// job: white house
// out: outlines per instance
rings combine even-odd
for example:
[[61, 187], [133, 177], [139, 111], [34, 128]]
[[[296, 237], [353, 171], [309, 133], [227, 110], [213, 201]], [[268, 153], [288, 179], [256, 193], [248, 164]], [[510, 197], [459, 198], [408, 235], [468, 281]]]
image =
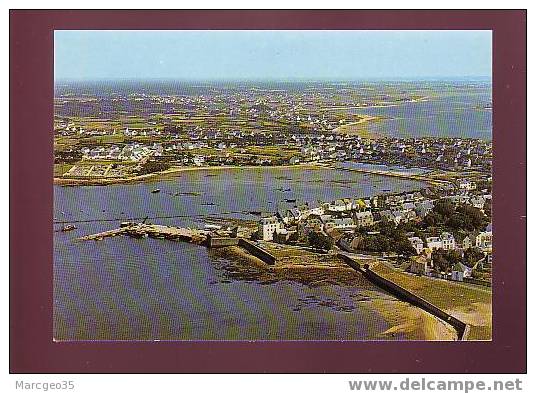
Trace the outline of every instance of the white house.
[[448, 232], [442, 232], [441, 235], [442, 248], [446, 250], [451, 250], [455, 249], [455, 240], [452, 234]]
[[410, 237], [408, 239], [412, 245], [415, 249], [417, 253], [417, 254], [421, 254], [421, 253], [423, 250], [424, 244], [422, 240], [418, 237]]
[[481, 196], [477, 196], [473, 198], [472, 197], [471, 202], [472, 206], [476, 208], [481, 210], [484, 209], [485, 201], [485, 199]]
[[426, 216], [433, 208], [434, 204], [431, 200], [423, 200], [425, 201], [415, 203], [415, 211], [418, 216], [422, 218]]
[[477, 235], [475, 241], [475, 245], [481, 249], [492, 248], [492, 232], [490, 231], [484, 231], [486, 232], [482, 232]]
[[416, 274], [424, 275], [428, 275], [428, 274], [430, 270], [428, 264], [428, 260], [427, 258], [423, 256], [419, 256], [419, 257], [412, 258], [410, 266], [410, 272]]
[[205, 162], [205, 158], [202, 156], [196, 156], [193, 158], [193, 162], [196, 166], [200, 166], [204, 164]]
[[261, 219], [260, 228], [259, 228], [262, 235], [262, 239], [268, 241], [272, 241], [275, 233], [283, 228], [282, 224], [275, 215], [269, 217], [265, 217]]
[[[473, 182], [469, 180], [463, 179], [465, 180], [461, 180], [458, 185], [461, 190], [468, 190], [466, 191], [475, 190], [476, 188], [476, 184]], [[469, 165], [470, 167], [470, 164]]]
[[469, 277], [473, 270], [464, 265], [460, 262], [457, 263], [457, 264], [453, 266], [451, 274], [451, 280], [456, 281], [463, 281], [464, 277]]
[[343, 229], [351, 229], [356, 227], [353, 220], [352, 219], [347, 217], [348, 218], [337, 218], [333, 220], [333, 224], [332, 228]]
[[471, 235], [469, 235], [465, 237], [462, 242], [462, 246], [464, 250], [474, 246], [475, 244], [475, 236]]
[[324, 214], [325, 210], [323, 206], [319, 204], [309, 204], [308, 203], [298, 206], [298, 210], [300, 211], [300, 219], [306, 219], [309, 215], [314, 214], [319, 216]]
[[355, 224], [359, 227], [361, 227], [373, 225], [374, 221], [373, 215], [371, 211], [364, 211], [362, 212], [358, 212], [354, 214], [354, 218]]
[[428, 237], [427, 239], [426, 237], [427, 248], [432, 249], [430, 250], [441, 249], [443, 245], [442, 241], [440, 237]]
[[352, 210], [353, 206], [353, 203], [351, 199], [346, 198], [344, 199], [338, 199], [328, 204], [327, 210], [339, 212], [345, 211]]

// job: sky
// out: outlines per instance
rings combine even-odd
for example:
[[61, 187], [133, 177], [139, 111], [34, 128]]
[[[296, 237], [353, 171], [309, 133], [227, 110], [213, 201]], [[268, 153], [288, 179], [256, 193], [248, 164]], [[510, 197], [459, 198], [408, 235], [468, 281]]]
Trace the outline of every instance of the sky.
[[55, 80], [171, 79], [182, 80], [325, 80], [467, 78], [491, 78], [492, 52], [492, 31], [207, 31], [85, 31], [63, 30], [55, 32]]

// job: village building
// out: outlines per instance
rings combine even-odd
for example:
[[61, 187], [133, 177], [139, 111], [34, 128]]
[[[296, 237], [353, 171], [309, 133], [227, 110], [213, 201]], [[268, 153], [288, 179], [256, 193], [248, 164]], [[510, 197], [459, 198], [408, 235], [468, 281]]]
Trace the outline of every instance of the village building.
[[[476, 184], [473, 182], [469, 180], [465, 179], [462, 179], [458, 184], [459, 189], [464, 190], [470, 191], [476, 189]], [[469, 167], [470, 165], [470, 160], [469, 162]]]
[[349, 211], [353, 209], [353, 202], [352, 200], [348, 198], [343, 198], [345, 199], [338, 199], [332, 202], [327, 204], [327, 210], [334, 212], [340, 212]]
[[430, 271], [429, 264], [428, 266], [429, 259], [424, 256], [420, 256], [416, 257], [413, 257], [410, 264], [409, 271], [412, 273], [420, 275], [428, 275]]
[[423, 250], [424, 246], [424, 242], [418, 237], [409, 237], [408, 239], [412, 245], [415, 250], [416, 250], [417, 254], [421, 254], [421, 253]]
[[444, 246], [440, 237], [428, 237], [426, 238], [427, 248], [428, 248], [432, 250], [440, 249]]
[[431, 212], [434, 206], [433, 202], [430, 200], [424, 200], [421, 202], [416, 202], [415, 205], [415, 211], [417, 216], [421, 218], [424, 218], [427, 214]]
[[472, 235], [468, 235], [463, 239], [462, 244], [462, 248], [465, 250], [471, 247], [475, 246], [476, 238], [476, 236]]
[[282, 224], [276, 216], [268, 216], [270, 217], [265, 217], [261, 219], [261, 223], [259, 229], [262, 236], [262, 240], [268, 241], [272, 241], [274, 238], [274, 233], [275, 233], [282, 229]]
[[445, 250], [451, 250], [455, 249], [456, 246], [454, 237], [451, 233], [447, 232], [442, 232], [440, 237], [441, 239], [442, 244], [442, 248]]
[[475, 243], [476, 247], [478, 247], [482, 249], [491, 249], [492, 247], [492, 232], [490, 231], [483, 231], [485, 232], [481, 232], [476, 236]]
[[347, 217], [345, 218], [337, 218], [333, 219], [333, 226], [330, 228], [343, 229], [352, 229], [356, 227], [352, 218]]
[[363, 227], [370, 226], [374, 224], [374, 219], [373, 215], [371, 211], [364, 211], [362, 212], [358, 212], [354, 213], [353, 218], [356, 226], [359, 227]]
[[485, 199], [481, 196], [477, 196], [473, 198], [470, 200], [472, 206], [480, 210], [484, 209], [485, 201]]
[[470, 277], [472, 270], [460, 262], [459, 262], [452, 267], [451, 277], [451, 280], [456, 281], [462, 281], [466, 277]]

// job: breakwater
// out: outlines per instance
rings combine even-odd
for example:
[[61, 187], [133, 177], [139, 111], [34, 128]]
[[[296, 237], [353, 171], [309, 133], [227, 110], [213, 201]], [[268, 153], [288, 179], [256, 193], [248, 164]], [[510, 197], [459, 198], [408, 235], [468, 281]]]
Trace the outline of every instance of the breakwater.
[[120, 228], [89, 235], [75, 239], [81, 241], [93, 240], [98, 241], [108, 237], [114, 237], [120, 235], [125, 235], [138, 238], [146, 237], [161, 238], [172, 240], [179, 240], [193, 243], [206, 245], [207, 247], [214, 248], [233, 246], [239, 246], [257, 258], [270, 265], [274, 265], [276, 261], [276, 257], [254, 243], [246, 239], [220, 236], [214, 236], [206, 231], [188, 228], [184, 228], [151, 224], [124, 222]]

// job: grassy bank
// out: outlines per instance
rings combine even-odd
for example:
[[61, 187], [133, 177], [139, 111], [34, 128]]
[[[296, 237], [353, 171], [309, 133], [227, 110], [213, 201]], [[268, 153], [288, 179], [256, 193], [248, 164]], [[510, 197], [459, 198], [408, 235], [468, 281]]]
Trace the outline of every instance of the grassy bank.
[[471, 326], [468, 340], [491, 340], [492, 336], [492, 293], [491, 288], [486, 288], [473, 285], [414, 275], [397, 270], [378, 262], [370, 269], [383, 277], [390, 280], [418, 296], [424, 299]]

